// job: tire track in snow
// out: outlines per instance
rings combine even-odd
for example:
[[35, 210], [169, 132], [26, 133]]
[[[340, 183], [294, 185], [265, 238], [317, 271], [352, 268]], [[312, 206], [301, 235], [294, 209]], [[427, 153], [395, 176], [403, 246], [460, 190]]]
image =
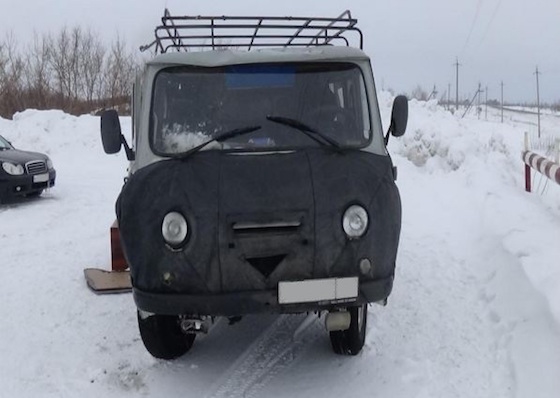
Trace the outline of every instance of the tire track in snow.
[[283, 370], [290, 366], [311, 343], [320, 336], [320, 323], [316, 320], [297, 333], [299, 327], [304, 325], [307, 319], [302, 315], [280, 315], [259, 337], [230, 367], [228, 371], [215, 383], [214, 387], [210, 389], [211, 393], [207, 398], [218, 398], [236, 396], [249, 398], [258, 396], [258, 392], [273, 378]]

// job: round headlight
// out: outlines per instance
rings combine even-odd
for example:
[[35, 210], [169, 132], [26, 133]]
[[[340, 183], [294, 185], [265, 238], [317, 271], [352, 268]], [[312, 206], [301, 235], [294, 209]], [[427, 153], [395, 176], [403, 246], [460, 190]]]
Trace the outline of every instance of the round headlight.
[[20, 175], [24, 174], [24, 169], [22, 165], [18, 164], [14, 164], [7, 162], [3, 162], [2, 165], [3, 170], [7, 173], [11, 175]]
[[48, 157], [46, 161], [47, 167], [49, 170], [52, 169], [53, 169], [53, 163], [51, 159], [49, 158]]
[[361, 237], [365, 232], [367, 228], [368, 224], [368, 215], [365, 209], [358, 205], [351, 205], [345, 212], [343, 218], [343, 229], [347, 236], [351, 239], [355, 239]]
[[163, 237], [167, 243], [171, 246], [175, 248], [183, 244], [187, 237], [188, 231], [188, 227], [187, 222], [181, 214], [177, 212], [170, 212], [164, 217], [162, 225], [162, 233]]

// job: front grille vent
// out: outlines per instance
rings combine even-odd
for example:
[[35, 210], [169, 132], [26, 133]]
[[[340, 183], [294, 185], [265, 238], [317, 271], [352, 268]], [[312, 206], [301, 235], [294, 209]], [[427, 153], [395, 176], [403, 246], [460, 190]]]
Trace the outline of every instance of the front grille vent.
[[240, 234], [251, 234], [274, 233], [289, 233], [296, 232], [302, 225], [301, 221], [289, 221], [287, 222], [267, 222], [263, 223], [243, 222], [239, 222], [235, 223], [232, 227], [235, 233]]
[[37, 174], [47, 172], [47, 168], [46, 163], [45, 161], [31, 161], [33, 162], [28, 162], [26, 165], [26, 170], [28, 174]]

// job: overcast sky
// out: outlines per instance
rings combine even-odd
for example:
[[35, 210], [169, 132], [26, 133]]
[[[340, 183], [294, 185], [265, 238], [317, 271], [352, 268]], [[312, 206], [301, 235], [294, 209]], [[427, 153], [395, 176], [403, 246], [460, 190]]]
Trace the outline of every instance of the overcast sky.
[[275, 1], [253, 0], [211, 0], [207, 1], [181, 0], [1, 0], [0, 33], [13, 32], [18, 42], [30, 41], [34, 33], [56, 32], [65, 25], [90, 27], [107, 41], [119, 34], [134, 48], [152, 41], [153, 30], [167, 6], [173, 14], [193, 15], [208, 14], [254, 15], [335, 16], [349, 8], [365, 35], [365, 51], [371, 56], [378, 87], [409, 93], [419, 84], [428, 92], [436, 85], [439, 95], [444, 94], [451, 83], [452, 99], [455, 94], [455, 69], [453, 65], [457, 57], [461, 66], [459, 72], [461, 97], [473, 96], [480, 81], [483, 88], [488, 86], [489, 98], [500, 98], [500, 81], [504, 82], [506, 100], [536, 102], [536, 81], [534, 73], [537, 65], [542, 73], [540, 77], [541, 101], [560, 101], [560, 0], [283, 0]]

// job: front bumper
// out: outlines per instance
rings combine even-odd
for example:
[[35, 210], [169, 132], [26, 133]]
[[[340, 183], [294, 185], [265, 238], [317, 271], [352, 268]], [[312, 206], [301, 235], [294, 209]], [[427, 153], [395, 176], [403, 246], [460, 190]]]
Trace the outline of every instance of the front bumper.
[[56, 172], [54, 169], [48, 171], [48, 180], [44, 181], [36, 182], [33, 180], [38, 176], [26, 174], [19, 176], [4, 175], [0, 176], [0, 197], [10, 197], [23, 196], [35, 193], [54, 186], [56, 178]]
[[217, 294], [186, 294], [154, 293], [143, 291], [137, 288], [133, 288], [133, 295], [137, 308], [146, 312], [164, 315], [199, 315], [222, 316], [235, 316], [259, 313], [298, 313], [329, 309], [382, 301], [386, 299], [391, 292], [393, 284], [393, 276], [389, 278], [360, 282], [357, 300], [333, 302], [321, 302], [281, 305], [278, 301], [278, 290], [274, 289], [258, 291], [251, 291]]

